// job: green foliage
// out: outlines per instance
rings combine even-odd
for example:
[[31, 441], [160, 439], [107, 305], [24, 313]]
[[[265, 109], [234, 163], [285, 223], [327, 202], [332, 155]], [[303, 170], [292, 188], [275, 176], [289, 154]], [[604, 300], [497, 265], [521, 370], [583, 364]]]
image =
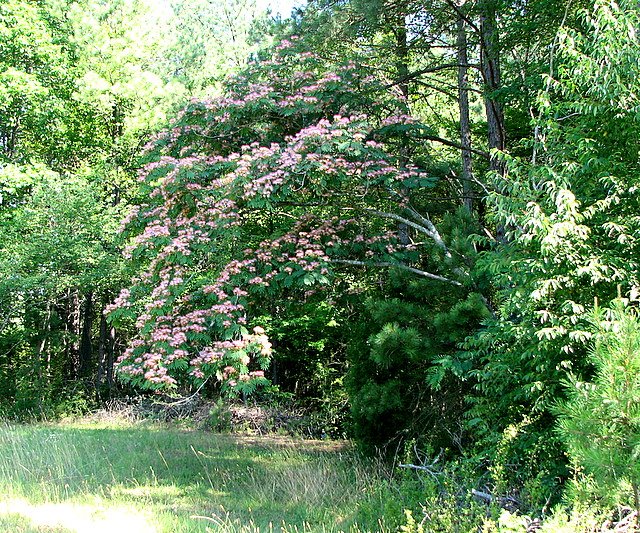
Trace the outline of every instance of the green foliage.
[[[472, 496], [472, 490], [476, 488], [477, 474], [471, 466], [471, 462], [460, 458], [440, 464], [440, 458], [407, 453], [400, 459], [404, 463], [409, 463], [424, 468], [420, 469], [399, 468], [394, 471], [394, 475], [380, 484], [373, 498], [364, 504], [359, 511], [359, 516], [368, 517], [369, 513], [381, 512], [387, 523], [396, 523], [399, 527], [398, 531], [409, 533], [438, 533], [484, 531], [504, 531], [498, 527], [501, 510], [498, 505], [480, 502]], [[524, 523], [524, 517], [518, 516], [514, 521], [518, 519]]]
[[0, 299], [3, 303], [0, 313], [0, 344], [3, 361], [0, 382], [0, 396], [5, 402], [14, 403], [13, 412], [46, 413], [59, 401], [62, 411], [66, 411], [67, 394], [74, 395], [66, 380], [71, 376], [77, 376], [81, 362], [78, 358], [80, 330], [73, 328], [68, 309], [75, 301], [79, 304], [89, 294], [99, 301], [118, 278], [121, 261], [113, 242], [116, 226], [116, 209], [103, 204], [99, 188], [84, 178], [73, 176], [63, 177], [39, 165], [19, 167], [7, 164], [0, 172], [0, 181], [6, 201], [0, 210], [3, 222], [0, 226], [0, 274]]
[[[119, 360], [120, 377], [142, 387], [175, 386], [190, 379], [202, 380], [214, 375], [223, 381], [222, 389], [252, 388], [252, 354], [265, 366], [271, 350], [254, 345], [245, 350], [243, 343], [252, 342], [244, 324], [265, 311], [278, 332], [280, 322], [289, 326], [322, 320], [321, 298], [313, 298], [313, 292], [327, 288], [345, 270], [341, 265], [376, 268], [393, 266], [423, 275], [428, 280], [458, 287], [468, 282], [469, 241], [454, 231], [444, 239], [428, 215], [429, 202], [425, 197], [441, 181], [431, 174], [431, 161], [420, 153], [422, 134], [432, 128], [405, 114], [405, 103], [353, 59], [335, 64], [307, 48], [303, 40], [292, 35], [226, 82], [223, 97], [192, 102], [171, 126], [148, 143], [149, 158], [140, 178], [140, 203], [127, 219], [125, 234], [128, 256], [144, 271], [110, 308], [113, 323], [136, 322], [139, 334]], [[410, 160], [396, 155], [398, 143], [417, 155]], [[398, 222], [412, 228], [405, 239], [396, 232]], [[455, 220], [467, 226], [473, 223], [468, 213]], [[453, 225], [451, 218], [440, 214], [437, 223]], [[280, 299], [276, 305], [265, 305], [265, 296]], [[358, 277], [368, 281], [368, 273]]]
[[472, 398], [469, 424], [478, 440], [479, 453], [493, 456], [507, 428], [521, 428], [511, 440], [503, 462], [510, 465], [511, 483], [519, 483], [542, 468], [551, 478], [567, 476], [561, 445], [551, 431], [555, 421], [550, 407], [566, 393], [561, 383], [568, 370], [588, 377], [592, 370], [586, 356], [592, 333], [586, 311], [596, 298], [607, 302], [615, 297], [619, 285], [626, 294], [639, 284], [637, 237], [640, 226], [637, 189], [638, 163], [638, 63], [630, 60], [631, 50], [637, 50], [637, 7], [598, 1], [593, 11], [583, 13], [581, 31], [562, 29], [554, 61], [555, 69], [538, 101], [537, 135], [531, 143], [536, 156], [531, 162], [502, 155], [506, 173], [493, 177], [494, 192], [489, 197], [492, 220], [505, 238], [480, 256], [479, 267], [495, 284], [496, 316], [486, 321], [486, 327], [464, 344], [474, 365], [473, 375], [478, 383]]
[[302, 302], [293, 296], [288, 299], [284, 293], [276, 302], [265, 302], [264, 309], [265, 315], [257, 317], [253, 322], [263, 327], [274, 345], [274, 355], [267, 376], [277, 388], [275, 393], [260, 395], [260, 401], [277, 401], [279, 397], [284, 400], [283, 407], [295, 404], [303, 409], [314, 413], [315, 420], [314, 424], [322, 428], [315, 433], [337, 438], [345, 435], [348, 413], [348, 400], [343, 384], [347, 364], [343, 346], [351, 339], [353, 319], [347, 315], [347, 306], [358, 304], [358, 299], [344, 294], [345, 284], [336, 284], [329, 293], [312, 296]]
[[116, 161], [110, 161], [112, 166], [119, 166], [129, 171], [133, 168], [143, 138], [164, 125], [189, 96], [184, 86], [171, 75], [176, 66], [164, 63], [162, 50], [172, 25], [178, 23], [168, 7], [160, 8], [142, 0], [123, 1], [84, 0], [69, 4], [67, 15], [73, 31], [73, 42], [76, 48], [78, 72], [74, 100], [90, 108], [97, 119], [98, 127], [93, 133], [95, 148], [92, 163], [109, 156]]
[[[393, 440], [419, 439], [423, 445], [459, 450], [465, 438], [461, 430], [466, 398], [471, 386], [468, 376], [471, 363], [459, 354], [458, 345], [490, 315], [484, 300], [471, 280], [468, 287], [438, 286], [397, 272], [392, 274], [385, 289], [367, 301], [361, 325], [349, 348], [349, 369], [345, 384], [349, 393], [354, 435], [359, 442], [368, 446], [383, 446]], [[446, 234], [454, 253], [471, 260], [471, 253], [466, 249], [469, 241], [463, 238], [464, 229], [476, 227], [460, 213], [454, 234]]]
[[[289, 22], [251, 24], [254, 0], [152, 2], [145, 0], [0, 0], [0, 399], [7, 414], [78, 414], [92, 407], [96, 390], [113, 391], [113, 362], [137, 385], [149, 388], [218, 379], [211, 389], [245, 397], [252, 393], [275, 404], [284, 397], [315, 411], [324, 435], [343, 436], [348, 425], [358, 442], [374, 448], [409, 440], [426, 447], [464, 453], [472, 447], [489, 472], [490, 488], [501, 494], [518, 486], [525, 506], [542, 506], [568, 474], [563, 445], [596, 481], [624, 479], [636, 488], [634, 418], [635, 381], [621, 397], [622, 377], [618, 339], [594, 327], [587, 311], [595, 298], [610, 302], [620, 286], [625, 295], [640, 291], [639, 115], [638, 6], [631, 2], [537, 0], [526, 3], [485, 1], [462, 4], [405, 0], [313, 0]], [[384, 499], [390, 522], [408, 531], [477, 528], [481, 510], [440, 483], [408, 476], [385, 484], [388, 495], [403, 492], [402, 503]], [[487, 109], [505, 104], [508, 153], [486, 155]], [[472, 168], [461, 173], [461, 100], [469, 89]], [[485, 528], [518, 529], [523, 517], [505, 513], [488, 518]], [[255, 32], [287, 32], [280, 44], [258, 51]], [[562, 424], [579, 423], [556, 434], [554, 404], [568, 394]], [[221, 403], [211, 413], [209, 424], [223, 430], [228, 415]], [[490, 55], [500, 55], [502, 71], [489, 80], [484, 68]], [[122, 286], [128, 286], [112, 306], [109, 325], [101, 312]], [[128, 212], [122, 241], [115, 241], [115, 221]], [[611, 328], [637, 318], [612, 311]], [[496, 21], [495, 50], [487, 50], [487, 28]], [[466, 83], [459, 62], [463, 40], [469, 62]], [[141, 146], [148, 141], [138, 184], [134, 177]], [[176, 107], [193, 95], [208, 95], [175, 114]], [[443, 510], [428, 527], [422, 521], [437, 505]], [[475, 214], [460, 206], [471, 190]], [[590, 384], [563, 383], [567, 371]], [[588, 448], [589, 440], [602, 443], [596, 452]], [[597, 350], [587, 358], [595, 333]], [[276, 360], [268, 370], [272, 342]], [[153, 133], [175, 115], [164, 132]], [[120, 260], [121, 244], [130, 255]]]
[[[130, 267], [125, 271], [114, 236], [133, 190], [135, 161], [143, 139], [165, 122], [178, 101], [182, 104], [187, 97], [184, 85], [174, 78], [175, 65], [165, 62], [162, 54], [170, 26], [172, 38], [187, 37], [172, 11], [141, 0], [107, 2], [102, 0], [47, 0], [35, 2], [7, 0], [0, 3], [0, 253], [0, 396], [12, 413], [60, 414], [84, 409], [73, 391], [85, 388], [77, 380], [92, 380], [94, 394], [113, 393], [113, 363], [127, 328], [114, 329], [105, 323], [101, 313], [125, 280], [135, 274]], [[213, 14], [202, 15], [206, 24]]]
[[69, 137], [60, 134], [72, 125], [75, 111], [70, 95], [73, 89], [72, 75], [70, 71], [72, 58], [68, 38], [68, 27], [61, 21], [47, 15], [46, 7], [40, 3], [12, 0], [3, 2], [0, 6], [0, 88], [0, 157], [3, 161], [12, 160], [28, 161], [35, 156], [49, 161], [60, 160], [66, 150], [80, 147]]
[[[255, 29], [259, 24], [268, 25], [255, 0], [222, 0], [214, 3], [201, 0], [180, 0], [171, 3], [172, 15], [166, 23], [162, 42], [156, 44], [159, 48], [158, 59], [165, 74], [169, 74], [172, 82], [183, 84], [191, 96], [201, 96], [218, 90], [226, 77], [244, 67], [248, 57], [256, 52], [259, 46], [264, 47], [269, 44], [266, 35]], [[260, 43], [255, 42], [259, 37]]]
[[589, 353], [589, 360], [595, 370], [592, 380], [586, 382], [572, 375], [570, 380], [564, 383], [569, 398], [558, 407], [559, 422], [558, 431], [573, 466], [578, 472], [593, 476], [598, 485], [597, 495], [611, 505], [630, 502], [617, 500], [625, 484], [632, 486], [634, 498], [633, 504], [637, 510], [640, 485], [640, 468], [637, 460], [640, 449], [640, 320], [635, 309], [625, 307], [623, 300], [617, 300], [610, 310], [596, 310], [592, 318], [597, 328], [594, 347]]

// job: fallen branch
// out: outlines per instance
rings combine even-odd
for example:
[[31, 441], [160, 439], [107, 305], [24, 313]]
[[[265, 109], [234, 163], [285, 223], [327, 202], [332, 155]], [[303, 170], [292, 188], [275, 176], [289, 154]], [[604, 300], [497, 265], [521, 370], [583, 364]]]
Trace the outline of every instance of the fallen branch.
[[407, 468], [418, 470], [421, 470], [430, 472], [434, 471], [430, 468], [432, 467], [422, 465], [406, 464], [399, 464], [398, 467]]
[[515, 498], [508, 496], [496, 497], [488, 493], [484, 492], [475, 489], [471, 489], [471, 493], [473, 497], [487, 504], [495, 502], [503, 508], [510, 510], [515, 510], [521, 506], [521, 502]]
[[479, 500], [486, 502], [484, 503], [489, 503], [493, 502], [495, 498], [490, 494], [476, 490], [477, 489], [472, 489], [471, 492], [472, 496]]
[[615, 524], [614, 531], [617, 531], [621, 532], [630, 530], [630, 528], [635, 528], [638, 514], [637, 511], [633, 510], [622, 519]]
[[398, 464], [398, 467], [405, 468], [427, 472], [430, 475], [435, 478], [436, 477], [443, 474], [442, 472], [435, 470], [430, 466], [419, 465], [409, 464]]

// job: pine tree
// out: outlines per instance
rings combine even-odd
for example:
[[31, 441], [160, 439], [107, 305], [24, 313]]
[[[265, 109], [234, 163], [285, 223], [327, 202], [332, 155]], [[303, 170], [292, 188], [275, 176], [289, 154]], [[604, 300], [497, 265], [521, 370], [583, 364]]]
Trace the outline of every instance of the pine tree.
[[558, 431], [565, 444], [574, 467], [592, 475], [602, 496], [613, 494], [611, 489], [619, 489], [623, 483], [631, 484], [636, 512], [640, 510], [640, 404], [640, 319], [636, 310], [625, 307], [625, 302], [619, 298], [608, 312], [595, 311], [592, 318], [598, 329], [594, 346], [589, 355], [596, 372], [592, 382], [583, 382], [573, 376], [565, 383], [569, 399], [558, 407], [559, 418]]

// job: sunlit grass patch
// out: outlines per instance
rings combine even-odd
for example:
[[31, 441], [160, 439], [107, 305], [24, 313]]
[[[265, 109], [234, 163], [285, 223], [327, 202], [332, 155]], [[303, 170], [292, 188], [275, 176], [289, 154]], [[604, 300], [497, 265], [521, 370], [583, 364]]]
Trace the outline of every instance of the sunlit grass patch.
[[109, 507], [98, 504], [54, 503], [33, 504], [22, 498], [12, 498], [0, 502], [0, 524], [6, 529], [18, 516], [21, 520], [23, 525], [15, 524], [11, 527], [23, 528], [27, 530], [64, 531], [102, 533], [134, 531], [138, 533], [153, 533], [157, 530], [144, 511], [140, 512], [127, 507]]
[[[0, 428], [0, 531], [23, 531], [151, 532], [262, 531], [355, 531], [360, 503], [371, 498], [371, 494], [380, 477], [375, 464], [358, 458], [352, 450], [340, 443], [312, 442], [273, 438], [257, 439], [132, 424], [91, 425], [74, 423], [58, 425], [6, 425]], [[374, 523], [361, 530], [381, 531], [380, 524]]]

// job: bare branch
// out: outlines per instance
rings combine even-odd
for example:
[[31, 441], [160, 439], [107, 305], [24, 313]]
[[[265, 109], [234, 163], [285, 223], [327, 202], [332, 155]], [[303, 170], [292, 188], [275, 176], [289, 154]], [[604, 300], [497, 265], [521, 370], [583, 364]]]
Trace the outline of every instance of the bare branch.
[[455, 11], [457, 15], [479, 35], [481, 34], [481, 30], [469, 16], [462, 10], [460, 6], [456, 4], [454, 0], [445, 0], [446, 3]]
[[474, 489], [472, 489], [471, 492], [472, 496], [473, 496], [477, 499], [485, 502], [486, 503], [490, 503], [494, 500], [494, 496], [490, 494]]
[[389, 88], [412, 80], [423, 75], [437, 72], [443, 70], [461, 67], [474, 68], [479, 68], [479, 65], [475, 64], [470, 64], [448, 63], [424, 68], [407, 74], [407, 75], [395, 80], [388, 84], [385, 88]]
[[[451, 255], [446, 244], [441, 237], [436, 227], [429, 219], [424, 217], [412, 208], [409, 208], [409, 212], [418, 220], [425, 225], [421, 225], [397, 214], [385, 212], [370, 208], [363, 208], [362, 211], [370, 213], [385, 218], [391, 219], [413, 228], [431, 238], [444, 252], [447, 258], [451, 260]], [[346, 210], [352, 210], [355, 208], [343, 208]]]
[[431, 141], [438, 142], [447, 146], [453, 147], [461, 150], [470, 152], [480, 156], [488, 160], [492, 159], [491, 158], [490, 153], [470, 147], [466, 147], [456, 142], [437, 136], [423, 133], [416, 137]]
[[[435, 240], [437, 240], [438, 235], [437, 234], [437, 230], [434, 234], [435, 227], [430, 228], [418, 224], [408, 219], [394, 213], [385, 212], [370, 208], [363, 208], [362, 210], [369, 213], [374, 214], [383, 218], [388, 218], [407, 225], [415, 229], [421, 233], [425, 234]], [[354, 208], [344, 208], [348, 210], [352, 210]]]
[[441, 249], [445, 251], [447, 257], [451, 259], [451, 255], [446, 244], [441, 237], [437, 229], [433, 223], [426, 217], [422, 215], [416, 210], [412, 207], [408, 207], [408, 212], [417, 220], [421, 222], [425, 226], [427, 230], [425, 233], [431, 237]]
[[331, 259], [329, 262], [339, 264], [343, 264], [357, 266], [362, 266], [366, 267], [371, 266], [378, 267], [399, 268], [427, 278], [443, 282], [457, 286], [463, 286], [460, 282], [435, 274], [415, 268], [403, 264], [381, 261], [376, 261], [368, 262], [356, 260]]
[[515, 498], [510, 496], [497, 497], [485, 492], [474, 489], [471, 490], [471, 495], [475, 498], [488, 504], [489, 504], [495, 501], [503, 508], [507, 509], [512, 508], [517, 508], [521, 506], [521, 502]]
[[431, 475], [431, 476], [435, 477], [438, 475], [442, 475], [442, 472], [436, 471], [434, 471], [432, 467], [429, 464], [429, 466], [409, 464], [399, 464], [398, 467], [402, 468], [406, 468], [415, 470], [424, 471]]

